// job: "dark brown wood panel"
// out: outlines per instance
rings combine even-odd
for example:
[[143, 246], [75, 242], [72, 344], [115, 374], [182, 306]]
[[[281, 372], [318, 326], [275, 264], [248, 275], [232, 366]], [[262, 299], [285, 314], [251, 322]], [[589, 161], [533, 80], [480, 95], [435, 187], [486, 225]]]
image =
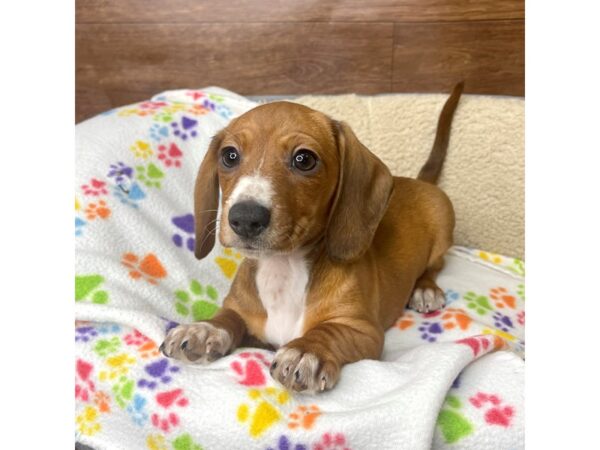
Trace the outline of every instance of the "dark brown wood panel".
[[145, 99], [163, 90], [190, 87], [217, 85], [242, 94], [294, 94], [354, 92], [368, 94], [391, 91], [391, 79], [393, 38], [393, 24], [330, 23], [292, 24], [236, 24], [77, 24], [76, 29], [76, 82], [78, 95], [77, 120], [111, 107]]
[[466, 92], [473, 93], [524, 96], [524, 20], [496, 21], [474, 22], [408, 24], [395, 24], [393, 78], [392, 90], [396, 92], [445, 92], [459, 80], [466, 80]]
[[76, 0], [76, 15], [78, 23], [144, 23], [251, 22], [325, 22], [332, 21], [373, 22], [450, 21], [506, 19], [524, 19], [524, 0], [379, 0], [375, 1], [355, 0], [282, 0], [274, 1], [258, 0]]

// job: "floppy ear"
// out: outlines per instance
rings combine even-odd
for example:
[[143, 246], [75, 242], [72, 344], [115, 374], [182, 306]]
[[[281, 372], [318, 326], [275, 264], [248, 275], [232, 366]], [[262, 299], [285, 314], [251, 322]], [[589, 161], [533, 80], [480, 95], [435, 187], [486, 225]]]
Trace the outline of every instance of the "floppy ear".
[[219, 186], [217, 169], [218, 153], [223, 135], [220, 131], [212, 140], [205, 156], [201, 164], [196, 178], [194, 194], [195, 238], [195, 255], [197, 259], [201, 259], [208, 255], [214, 246], [215, 241], [216, 221], [219, 197]]
[[351, 129], [346, 123], [333, 121], [333, 128], [336, 135], [340, 161], [340, 173], [337, 190], [327, 230], [327, 247], [330, 258], [335, 261], [342, 262], [349, 262], [357, 259], [369, 248], [378, 226], [386, 210], [394, 185], [393, 178], [388, 168], [371, 152], [361, 143]]

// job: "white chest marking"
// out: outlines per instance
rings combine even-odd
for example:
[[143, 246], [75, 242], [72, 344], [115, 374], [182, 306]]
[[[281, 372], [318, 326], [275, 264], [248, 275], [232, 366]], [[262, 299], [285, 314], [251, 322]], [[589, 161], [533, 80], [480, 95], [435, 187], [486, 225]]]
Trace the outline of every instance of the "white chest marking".
[[259, 259], [256, 277], [256, 284], [260, 298], [268, 316], [265, 328], [265, 339], [274, 346], [281, 346], [294, 339], [301, 336], [304, 322], [306, 291], [309, 275], [307, 264], [304, 258], [300, 255], [278, 255]]

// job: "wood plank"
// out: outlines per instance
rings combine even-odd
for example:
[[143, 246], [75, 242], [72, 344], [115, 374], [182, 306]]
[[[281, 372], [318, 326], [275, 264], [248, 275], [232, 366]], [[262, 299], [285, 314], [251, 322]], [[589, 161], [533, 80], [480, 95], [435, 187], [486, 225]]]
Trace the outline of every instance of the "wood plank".
[[372, 22], [455, 21], [470, 20], [525, 19], [524, 0], [381, 0], [375, 1], [353, 0], [280, 0], [276, 1], [256, 0], [171, 0], [167, 1], [161, 0], [76, 0], [76, 19], [78, 23], [153, 23], [246, 22], [327, 22], [331, 21]]
[[394, 92], [446, 92], [457, 82], [464, 79], [466, 83], [465, 91], [470, 93], [524, 96], [524, 20], [500, 21], [418, 24], [395, 24], [393, 86]]
[[393, 24], [362, 24], [316, 23], [308, 24], [108, 24], [91, 25], [81, 24], [76, 26], [76, 88], [82, 97], [78, 99], [78, 118], [85, 117], [81, 112], [92, 107], [81, 103], [83, 99], [89, 99], [100, 106], [109, 103], [113, 107], [169, 89], [217, 85], [245, 95], [278, 94], [343, 93], [348, 92], [372, 94], [391, 90]]

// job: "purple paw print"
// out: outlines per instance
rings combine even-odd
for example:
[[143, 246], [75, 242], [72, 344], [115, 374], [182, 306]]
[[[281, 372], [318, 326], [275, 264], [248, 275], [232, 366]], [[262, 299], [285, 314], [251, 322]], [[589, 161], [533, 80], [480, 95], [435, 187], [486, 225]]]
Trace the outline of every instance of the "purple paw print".
[[189, 251], [194, 251], [195, 242], [194, 235], [194, 216], [191, 214], [185, 214], [187, 215], [173, 217], [172, 222], [177, 228], [183, 232], [184, 236], [183, 236], [178, 232], [172, 236], [173, 243], [178, 247], [183, 247], [185, 240], [185, 245]]
[[174, 135], [179, 137], [184, 140], [186, 140], [190, 137], [195, 138], [197, 134], [196, 128], [198, 121], [194, 119], [183, 116], [182, 117], [180, 122], [172, 122], [171, 125]]
[[165, 329], [165, 333], [167, 333], [172, 329], [179, 325], [179, 323], [167, 319], [163, 319], [166, 321]]
[[430, 342], [434, 342], [437, 340], [437, 336], [443, 332], [443, 328], [441, 327], [439, 322], [432, 322], [424, 321], [418, 329], [421, 333], [421, 338], [426, 341]]
[[76, 343], [80, 341], [83, 342], [87, 342], [97, 336], [98, 334], [94, 326], [84, 326], [82, 327], [78, 327], [74, 330], [76, 331], [75, 338]]
[[292, 444], [288, 437], [284, 435], [281, 435], [277, 443], [276, 447], [268, 447], [267, 450], [307, 450], [307, 446], [303, 444]]
[[156, 388], [159, 382], [166, 384], [172, 380], [171, 374], [179, 371], [179, 367], [171, 365], [168, 359], [164, 358], [145, 366], [145, 372], [153, 378], [149, 380], [141, 379], [137, 383], [139, 387], [144, 388], [144, 387], [152, 390]]
[[514, 328], [514, 326], [511, 319], [507, 316], [499, 312], [498, 312], [493, 315], [494, 323], [495, 327], [505, 332], [506, 332], [510, 331], [508, 330]]
[[121, 184], [132, 179], [133, 173], [133, 168], [126, 165], [122, 162], [118, 162], [115, 164], [110, 164], [109, 171], [107, 175], [110, 178], [114, 178], [114, 180], [117, 184]]

